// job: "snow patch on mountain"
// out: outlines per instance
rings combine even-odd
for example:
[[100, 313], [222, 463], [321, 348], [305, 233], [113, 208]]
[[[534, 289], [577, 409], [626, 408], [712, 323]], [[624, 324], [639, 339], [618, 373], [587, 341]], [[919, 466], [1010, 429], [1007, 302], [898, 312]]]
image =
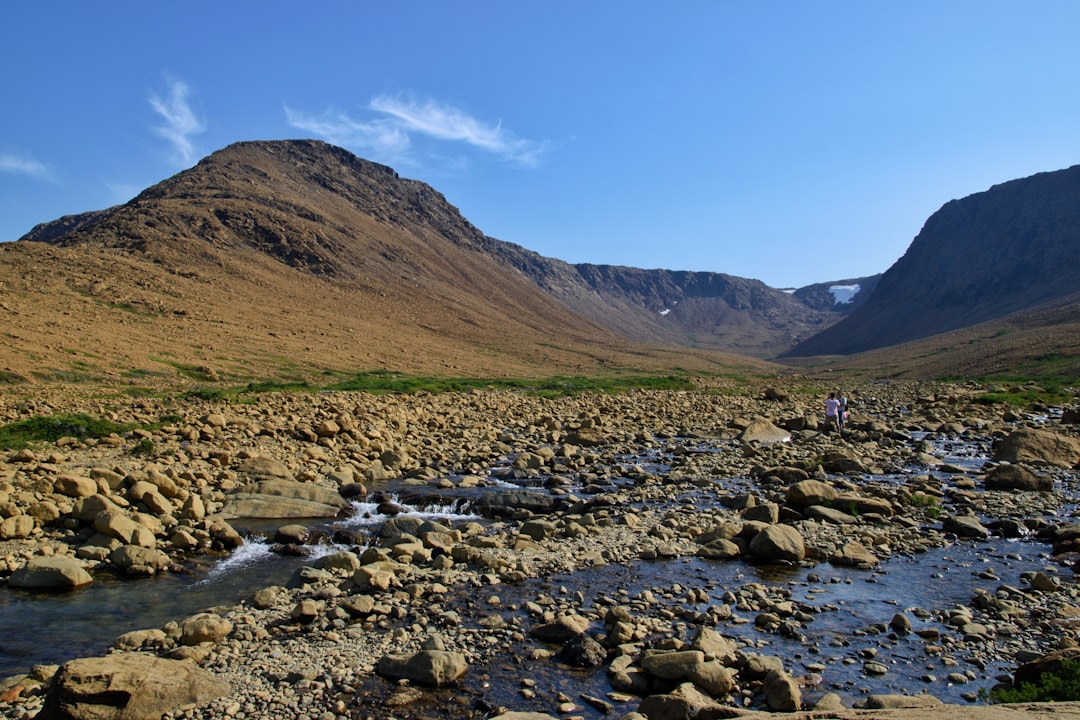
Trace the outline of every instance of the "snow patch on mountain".
[[835, 285], [829, 287], [829, 291], [833, 295], [835, 304], [846, 304], [852, 302], [855, 296], [861, 289], [859, 284], [851, 285]]

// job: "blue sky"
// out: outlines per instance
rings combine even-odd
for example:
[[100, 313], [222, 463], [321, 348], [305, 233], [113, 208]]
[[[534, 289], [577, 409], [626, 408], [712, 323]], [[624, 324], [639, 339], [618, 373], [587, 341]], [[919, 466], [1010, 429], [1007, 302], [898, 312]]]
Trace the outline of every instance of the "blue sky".
[[119, 203], [235, 141], [308, 137], [327, 140], [433, 186], [486, 234], [571, 262], [722, 272], [785, 287], [881, 273], [902, 255], [928, 216], [946, 202], [1012, 179], [1080, 163], [1080, 3], [967, 1], [841, 2], [639, 2], [635, 1], [439, 2], [92, 2], [12, 0], [0, 6], [0, 77], [5, 109], [0, 115], [0, 240], [15, 240], [39, 222]]

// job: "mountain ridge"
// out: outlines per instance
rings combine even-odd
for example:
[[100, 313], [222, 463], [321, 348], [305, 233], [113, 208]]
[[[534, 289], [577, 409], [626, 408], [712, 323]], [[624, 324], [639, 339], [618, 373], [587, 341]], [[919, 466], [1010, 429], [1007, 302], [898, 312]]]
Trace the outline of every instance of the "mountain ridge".
[[261, 142], [235, 144], [145, 191], [127, 204], [42, 225], [0, 252], [1, 309], [11, 342], [0, 348], [0, 365], [9, 378], [72, 378], [104, 374], [137, 380], [209, 366], [219, 377], [291, 377], [375, 367], [424, 373], [535, 376], [555, 373], [648, 372], [677, 367], [729, 372], [733, 367], [768, 372], [769, 365], [733, 355], [635, 344], [588, 321], [496, 261], [487, 247], [491, 242], [428, 185], [399, 178], [393, 170], [316, 141]]

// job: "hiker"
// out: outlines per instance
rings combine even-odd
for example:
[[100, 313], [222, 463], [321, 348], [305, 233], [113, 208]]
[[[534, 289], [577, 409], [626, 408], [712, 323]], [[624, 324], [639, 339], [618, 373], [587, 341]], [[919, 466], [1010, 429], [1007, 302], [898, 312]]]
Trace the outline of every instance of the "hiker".
[[825, 402], [826, 416], [826, 427], [836, 427], [838, 433], [841, 429], [840, 421], [838, 417], [840, 402], [837, 398], [835, 392], [830, 392]]
[[837, 415], [838, 423], [838, 429], [842, 432], [845, 428], [848, 417], [847, 413], [848, 401], [842, 391], [837, 391], [838, 409]]

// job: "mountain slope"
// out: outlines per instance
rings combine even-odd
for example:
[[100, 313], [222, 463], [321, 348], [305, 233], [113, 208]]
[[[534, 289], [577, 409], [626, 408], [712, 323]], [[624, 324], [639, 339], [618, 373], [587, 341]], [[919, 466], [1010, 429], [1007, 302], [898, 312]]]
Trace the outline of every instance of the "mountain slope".
[[767, 286], [760, 281], [711, 272], [678, 271], [589, 264], [572, 264], [543, 256], [516, 245], [495, 241], [490, 250], [505, 264], [518, 270], [536, 285], [594, 323], [636, 341], [727, 351], [760, 358], [774, 357], [801, 340], [844, 317], [846, 308], [833, 304], [812, 306], [791, 294]]
[[315, 141], [242, 142], [210, 155], [194, 167], [148, 189], [125, 205], [44, 224], [0, 252], [0, 308], [9, 342], [0, 347], [0, 365], [11, 378], [106, 376], [140, 379], [203, 367], [230, 377], [294, 376], [377, 367], [440, 374], [544, 375], [556, 373], [697, 368], [766, 367], [734, 356], [643, 347], [593, 325], [501, 263], [490, 253], [493, 243], [428, 185], [398, 177], [392, 169], [362, 160], [341, 149]]
[[1005, 183], [978, 194], [949, 202], [930, 217], [903, 257], [882, 276], [874, 292], [848, 317], [784, 354], [791, 357], [852, 353], [893, 345], [977, 324], [1044, 304], [1080, 291], [1080, 275], [1075, 270], [1080, 251], [1080, 165]]

